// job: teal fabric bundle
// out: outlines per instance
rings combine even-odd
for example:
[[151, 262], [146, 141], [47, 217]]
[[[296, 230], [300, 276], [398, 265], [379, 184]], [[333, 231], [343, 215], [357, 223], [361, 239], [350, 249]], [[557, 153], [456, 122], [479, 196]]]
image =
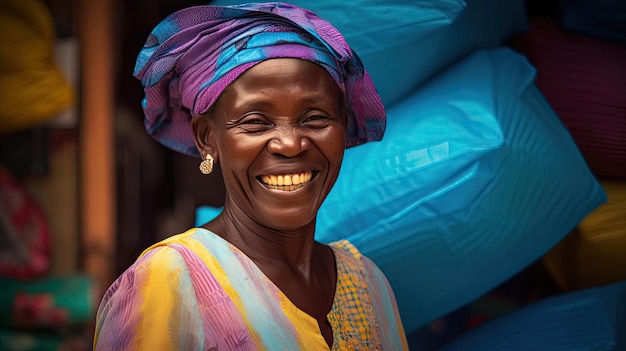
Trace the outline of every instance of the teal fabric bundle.
[[403, 101], [388, 110], [388, 125], [384, 140], [347, 150], [339, 178], [319, 212], [317, 223], [317, 240], [324, 242], [347, 239], [376, 262], [388, 277], [394, 289], [406, 331], [415, 329], [475, 299], [539, 258], [576, 226], [585, 216], [606, 200], [606, 194], [591, 172], [568, 131], [534, 84], [535, 71], [525, 58], [509, 49], [501, 48], [477, 52], [439, 75]]
[[477, 350], [486, 351], [569, 350], [617, 351], [626, 349], [626, 282], [619, 282], [610, 285], [588, 289], [550, 297], [482, 325], [444, 347], [441, 351], [454, 351]]

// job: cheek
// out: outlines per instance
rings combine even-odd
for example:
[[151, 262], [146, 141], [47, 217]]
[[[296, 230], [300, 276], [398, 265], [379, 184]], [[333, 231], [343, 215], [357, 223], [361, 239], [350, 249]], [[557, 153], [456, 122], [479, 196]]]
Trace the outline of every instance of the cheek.
[[246, 138], [237, 137], [236, 135], [231, 135], [225, 134], [219, 140], [218, 145], [220, 157], [220, 161], [223, 169], [229, 169], [232, 171], [237, 171], [246, 170], [258, 154], [259, 145], [250, 141]]
[[335, 167], [339, 167], [341, 164], [345, 150], [345, 129], [341, 127], [337, 127], [330, 130], [328, 136], [322, 144], [323, 149], [328, 158], [330, 163]]
[[341, 155], [344, 152], [346, 143], [346, 129], [342, 126], [333, 129], [333, 134], [332, 138], [333, 142], [333, 146], [340, 151]]

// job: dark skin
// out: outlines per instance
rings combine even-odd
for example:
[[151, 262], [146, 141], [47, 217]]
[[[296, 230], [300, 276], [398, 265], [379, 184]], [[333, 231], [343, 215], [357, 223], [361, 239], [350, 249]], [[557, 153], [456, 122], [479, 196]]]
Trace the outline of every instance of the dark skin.
[[[226, 188], [224, 211], [217, 218], [203, 226], [231, 243], [252, 259], [265, 275], [301, 310], [317, 320], [322, 334], [330, 348], [333, 343], [332, 329], [327, 319], [333, 303], [337, 277], [334, 253], [329, 247], [314, 241], [316, 213], [337, 179], [345, 147], [345, 110], [341, 91], [330, 75], [317, 64], [298, 59], [282, 58], [264, 61], [251, 68], [226, 88], [207, 116], [196, 116], [192, 122], [198, 149], [203, 156], [210, 154], [221, 166]], [[291, 185], [277, 185], [278, 176]]]

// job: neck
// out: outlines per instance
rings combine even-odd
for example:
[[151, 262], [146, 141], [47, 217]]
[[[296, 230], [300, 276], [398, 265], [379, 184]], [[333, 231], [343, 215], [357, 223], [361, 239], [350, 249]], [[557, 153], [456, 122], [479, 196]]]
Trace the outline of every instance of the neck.
[[250, 218], [230, 209], [226, 206], [223, 212], [213, 221], [206, 225], [207, 228], [231, 243], [259, 265], [272, 264], [285, 265], [307, 275], [302, 269], [306, 271], [310, 269], [315, 247], [314, 237], [315, 231], [315, 220], [302, 227], [289, 229], [276, 229], [259, 224]]
[[331, 310], [334, 299], [337, 278], [335, 257], [330, 248], [314, 242], [315, 220], [300, 228], [287, 230], [272, 228], [262, 225], [242, 213], [233, 212], [226, 206], [221, 215], [209, 223], [205, 227], [234, 245], [253, 261], [256, 265], [288, 298], [298, 308], [316, 319], [324, 332], [327, 342], [332, 345], [332, 331], [326, 317]]

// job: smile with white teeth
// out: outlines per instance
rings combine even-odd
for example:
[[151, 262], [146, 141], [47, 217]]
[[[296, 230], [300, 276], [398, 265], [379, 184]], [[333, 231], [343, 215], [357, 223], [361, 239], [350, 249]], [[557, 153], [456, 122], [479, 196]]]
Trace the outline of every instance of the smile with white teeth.
[[299, 189], [302, 187], [312, 179], [313, 172], [309, 171], [310, 172], [295, 173], [291, 174], [273, 175], [264, 175], [260, 177], [261, 181], [265, 184], [270, 188], [285, 191], [291, 191]]

